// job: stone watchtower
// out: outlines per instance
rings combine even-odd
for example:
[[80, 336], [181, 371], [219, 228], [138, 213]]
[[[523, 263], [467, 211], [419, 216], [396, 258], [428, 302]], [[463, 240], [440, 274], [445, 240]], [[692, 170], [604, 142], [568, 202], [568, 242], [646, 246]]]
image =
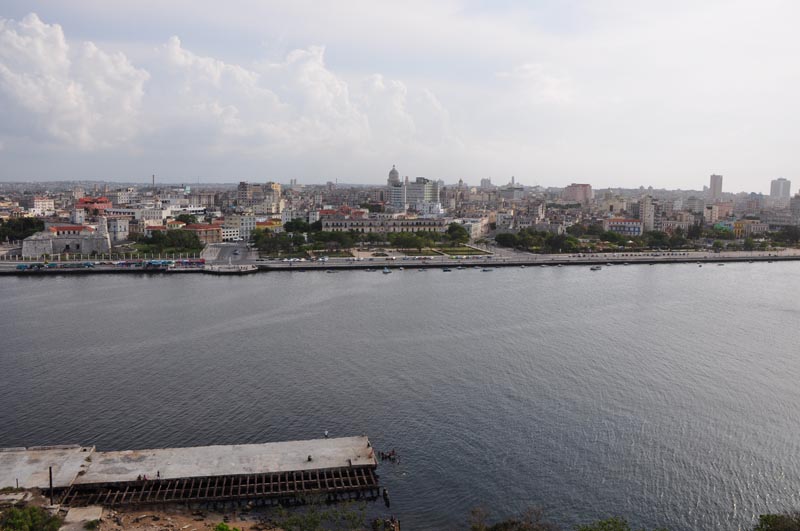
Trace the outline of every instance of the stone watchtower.
[[98, 252], [111, 253], [111, 242], [108, 229], [107, 218], [104, 216], [100, 216], [97, 221], [97, 227], [96, 238], [102, 241], [98, 241]]

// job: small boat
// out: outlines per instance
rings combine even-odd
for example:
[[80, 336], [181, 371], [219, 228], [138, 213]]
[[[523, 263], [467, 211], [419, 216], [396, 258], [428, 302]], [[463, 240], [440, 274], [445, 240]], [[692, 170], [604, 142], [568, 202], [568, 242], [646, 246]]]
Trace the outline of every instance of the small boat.
[[483, 268], [482, 271], [485, 272], [490, 272], [494, 270], [491, 268]]
[[459, 270], [463, 270], [464, 268], [463, 266], [459, 266], [455, 269]]
[[325, 271], [327, 272], [325, 273], [331, 274], [336, 272], [336, 271], [329, 269]]
[[392, 272], [388, 267], [384, 267], [382, 272], [384, 273], [382, 274], [390, 274]]
[[598, 271], [602, 269], [600, 265], [596, 265], [589, 268], [591, 269], [589, 270], [594, 271]]
[[401, 272], [402, 271], [404, 270], [404, 266], [403, 268], [402, 266], [398, 268]]
[[443, 272], [451, 272], [452, 270], [450, 268], [446, 267], [444, 269], [443, 267]]
[[698, 264], [698, 267], [702, 267], [702, 264]]
[[609, 262], [605, 265], [609, 267], [613, 265], [611, 262]]
[[563, 264], [558, 264], [558, 267], [563, 267]]
[[524, 264], [519, 267], [523, 268], [527, 268], [526, 267]]
[[726, 264], [722, 263], [719, 263], [716, 265], [720, 266], [724, 266]]

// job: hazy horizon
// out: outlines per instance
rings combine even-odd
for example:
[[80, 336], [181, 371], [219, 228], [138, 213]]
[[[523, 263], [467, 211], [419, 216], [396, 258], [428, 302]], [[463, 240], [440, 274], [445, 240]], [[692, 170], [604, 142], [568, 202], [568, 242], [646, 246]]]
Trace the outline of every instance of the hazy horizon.
[[627, 0], [599, 3], [558, 1], [482, 3], [470, 0], [403, 4], [356, 1], [333, 5], [299, 1], [251, 5], [235, 0], [220, 8], [212, 2], [100, 2], [85, 0], [62, 4], [8, 0], [0, 10], [0, 181], [98, 180], [146, 183], [151, 173], [175, 183], [259, 181], [380, 184], [395, 163], [401, 174], [477, 184], [483, 177], [504, 185], [513, 175], [522, 185], [561, 186], [585, 181], [597, 188], [703, 189], [712, 173], [724, 175], [724, 192], [768, 192], [771, 179], [783, 177], [799, 183], [792, 115], [797, 114], [800, 40], [793, 28], [800, 4], [766, 1], [644, 3]]

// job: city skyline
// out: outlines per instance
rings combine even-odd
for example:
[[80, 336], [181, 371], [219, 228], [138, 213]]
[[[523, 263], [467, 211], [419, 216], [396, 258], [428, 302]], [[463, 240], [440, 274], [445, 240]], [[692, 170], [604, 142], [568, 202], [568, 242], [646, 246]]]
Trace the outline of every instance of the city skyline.
[[397, 164], [405, 176], [477, 183], [484, 177], [502, 185], [514, 175], [520, 184], [562, 187], [586, 181], [596, 188], [702, 189], [711, 174], [725, 175], [724, 192], [770, 192], [771, 181], [781, 177], [797, 182], [792, 131], [785, 117], [798, 108], [793, 94], [800, 70], [792, 59], [800, 49], [790, 23], [799, 7], [777, 3], [680, 3], [656, 7], [621, 1], [598, 7], [542, 2], [532, 7], [511, 1], [498, 7], [463, 1], [403, 8], [389, 4], [350, 4], [334, 7], [276, 3], [255, 8], [234, 2], [222, 14], [209, 3], [175, 4], [142, 10], [140, 4], [120, 3], [111, 8], [86, 1], [63, 5], [10, 1], [0, 8], [0, 179], [4, 181], [45, 180], [145, 181], [153, 172], [171, 182], [298, 181], [309, 185], [333, 181], [370, 185], [385, 180], [387, 160]]

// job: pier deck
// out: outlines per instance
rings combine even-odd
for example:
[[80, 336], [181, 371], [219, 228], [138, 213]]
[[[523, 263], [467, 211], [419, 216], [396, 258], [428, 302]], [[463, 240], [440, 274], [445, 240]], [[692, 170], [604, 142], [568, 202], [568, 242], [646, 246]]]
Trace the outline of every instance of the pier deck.
[[99, 452], [78, 447], [56, 450], [48, 449], [46, 456], [36, 449], [10, 449], [0, 452], [0, 486], [15, 486], [15, 474], [21, 479], [19, 487], [44, 489], [48, 487], [50, 466], [54, 467], [54, 490], [62, 505], [73, 507], [94, 504], [113, 506], [124, 505], [227, 501], [251, 499], [286, 499], [317, 495], [378, 497], [378, 482], [375, 473], [377, 462], [367, 436], [351, 437], [256, 444]]
[[45, 489], [49, 487], [49, 467], [53, 468], [53, 487], [58, 488], [69, 487], [81, 471], [85, 471], [90, 463], [86, 458], [93, 455], [94, 448], [75, 445], [56, 446], [0, 449], [0, 489], [5, 488]]

